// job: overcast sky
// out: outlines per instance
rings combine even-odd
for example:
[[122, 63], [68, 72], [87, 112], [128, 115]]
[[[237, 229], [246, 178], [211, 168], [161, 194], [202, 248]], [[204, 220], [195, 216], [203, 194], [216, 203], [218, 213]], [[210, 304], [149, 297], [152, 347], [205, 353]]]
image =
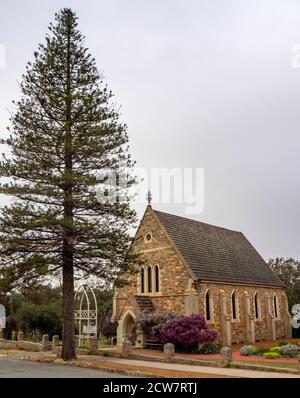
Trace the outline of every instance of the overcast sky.
[[[10, 100], [19, 98], [18, 81], [39, 42], [43, 41], [49, 23], [58, 9], [69, 5], [78, 13], [80, 28], [86, 37], [86, 43], [115, 95], [114, 101], [122, 106], [122, 118], [128, 123], [131, 150], [138, 166], [149, 169], [154, 167], [205, 168], [205, 209], [191, 217], [210, 223], [242, 231], [264, 257], [289, 256], [300, 258], [300, 183], [300, 69], [291, 67], [292, 47], [300, 41], [300, 2], [289, 0], [111, 0], [62, 1], [58, 0], [0, 0], [0, 44], [6, 48], [6, 67], [0, 69], [0, 136], [9, 122], [9, 112], [12, 108]], [[185, 205], [158, 204], [153, 207], [185, 216]]]

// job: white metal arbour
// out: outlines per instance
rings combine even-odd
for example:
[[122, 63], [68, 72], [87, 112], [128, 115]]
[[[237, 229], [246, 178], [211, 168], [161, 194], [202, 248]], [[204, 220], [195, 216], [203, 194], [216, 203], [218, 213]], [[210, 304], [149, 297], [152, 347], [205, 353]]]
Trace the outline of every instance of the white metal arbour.
[[[90, 286], [86, 285], [81, 285], [78, 289], [75, 295], [75, 305], [79, 303], [79, 309], [75, 309], [74, 314], [75, 323], [79, 322], [78, 323], [79, 333], [78, 338], [78, 342], [80, 346], [81, 339], [88, 339], [91, 337], [97, 338], [97, 316], [98, 310], [96, 297], [94, 291]], [[84, 303], [85, 305], [86, 308], [84, 308]]]

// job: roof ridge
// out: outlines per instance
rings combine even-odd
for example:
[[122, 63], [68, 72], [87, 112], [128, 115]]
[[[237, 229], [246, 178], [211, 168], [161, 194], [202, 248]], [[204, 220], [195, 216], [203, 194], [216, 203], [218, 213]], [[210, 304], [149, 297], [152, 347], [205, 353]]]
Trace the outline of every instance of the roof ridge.
[[240, 234], [244, 236], [244, 234], [240, 231], [235, 230], [219, 226], [201, 221], [186, 217], [170, 213], [164, 212], [163, 212], [159, 210], [151, 209], [156, 213], [160, 213], [166, 215], [175, 217], [190, 221], [199, 224], [203, 224], [207, 226], [219, 229]]

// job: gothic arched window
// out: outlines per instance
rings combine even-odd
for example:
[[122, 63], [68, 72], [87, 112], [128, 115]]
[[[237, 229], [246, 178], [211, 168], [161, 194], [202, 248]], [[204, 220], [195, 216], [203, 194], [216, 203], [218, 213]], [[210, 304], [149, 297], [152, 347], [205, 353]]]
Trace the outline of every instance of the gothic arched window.
[[276, 294], [275, 293], [273, 297], [274, 305], [274, 314], [275, 318], [278, 318], [279, 311], [278, 310], [278, 299]]
[[152, 270], [151, 266], [148, 266], [147, 268], [147, 272], [148, 288], [148, 292], [151, 293], [152, 291]]
[[160, 274], [158, 265], [156, 265], [155, 268], [155, 291], [158, 292], [160, 291]]
[[145, 291], [145, 274], [143, 266], [140, 271], [140, 287], [141, 293], [144, 293]]
[[205, 308], [206, 320], [208, 321], [212, 320], [212, 298], [211, 293], [209, 290], [206, 292], [205, 299]]
[[232, 319], [235, 320], [237, 319], [237, 299], [236, 292], [233, 292], [231, 298], [231, 303], [232, 315]]
[[255, 318], [258, 319], [259, 319], [259, 304], [258, 293], [255, 293], [254, 300], [255, 314]]

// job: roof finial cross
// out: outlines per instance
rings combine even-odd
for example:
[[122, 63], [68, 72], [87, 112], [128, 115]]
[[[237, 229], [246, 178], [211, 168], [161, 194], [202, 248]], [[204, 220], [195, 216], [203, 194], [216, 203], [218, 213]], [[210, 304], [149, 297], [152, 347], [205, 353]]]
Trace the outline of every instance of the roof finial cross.
[[149, 189], [146, 197], [146, 198], [148, 202], [148, 205], [151, 206], [152, 196], [150, 191]]

